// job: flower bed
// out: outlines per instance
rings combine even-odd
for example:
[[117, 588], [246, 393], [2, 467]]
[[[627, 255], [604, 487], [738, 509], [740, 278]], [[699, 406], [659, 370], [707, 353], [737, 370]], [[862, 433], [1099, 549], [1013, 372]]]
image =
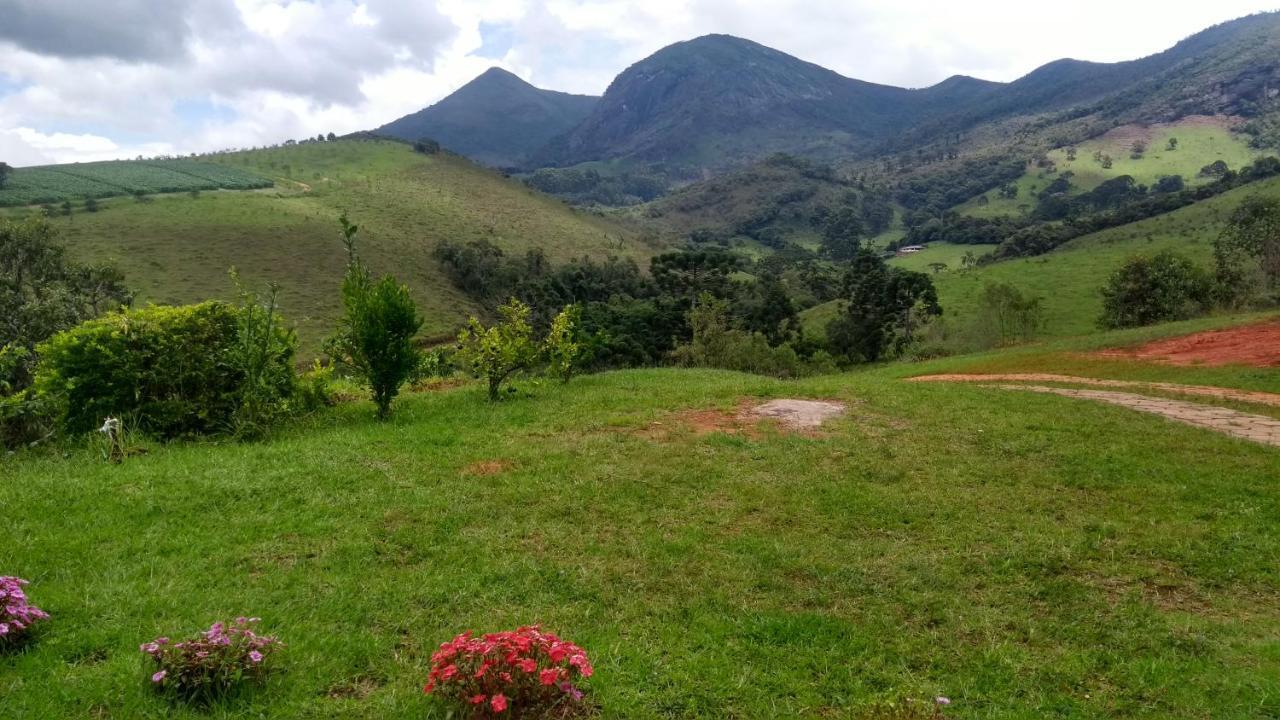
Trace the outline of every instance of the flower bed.
[[149, 679], [156, 689], [187, 699], [210, 700], [244, 684], [261, 682], [270, 670], [270, 659], [283, 645], [276, 637], [259, 635], [252, 631], [259, 619], [239, 617], [232, 623], [218, 622], [195, 637], [175, 643], [165, 636], [140, 646], [140, 650], [155, 661], [155, 670]]
[[49, 615], [38, 607], [30, 604], [22, 588], [29, 583], [21, 578], [9, 576], [0, 576], [0, 647], [16, 645], [29, 637], [31, 629], [35, 624], [48, 619]]

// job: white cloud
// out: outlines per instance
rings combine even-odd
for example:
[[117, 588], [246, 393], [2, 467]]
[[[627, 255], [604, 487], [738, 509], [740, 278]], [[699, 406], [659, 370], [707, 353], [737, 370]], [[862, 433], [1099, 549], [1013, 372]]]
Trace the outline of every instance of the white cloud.
[[[859, 79], [906, 86], [926, 86], [956, 73], [1008, 81], [1060, 56], [1111, 62], [1152, 54], [1211, 24], [1261, 10], [1280, 0], [1221, 0], [1211, 3], [1081, 1], [1053, 6], [1013, 0], [941, 4], [935, 0], [359, 0], [95, 0], [94, 12], [85, 14], [83, 0], [0, 0], [0, 49], [6, 60], [0, 75], [0, 128], [29, 128], [42, 138], [95, 136], [115, 145], [39, 145], [12, 131], [0, 132], [0, 158], [15, 164], [135, 155], [147, 148], [179, 152], [257, 145], [330, 131], [341, 133], [372, 128], [436, 101], [496, 63], [542, 87], [599, 94], [619, 71], [668, 44], [716, 31], [743, 36]], [[478, 54], [495, 28], [503, 35], [497, 62]]]

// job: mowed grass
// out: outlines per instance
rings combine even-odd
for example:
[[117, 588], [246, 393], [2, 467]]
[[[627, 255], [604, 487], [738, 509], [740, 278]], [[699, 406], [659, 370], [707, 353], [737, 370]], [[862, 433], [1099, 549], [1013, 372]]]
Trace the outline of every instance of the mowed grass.
[[[878, 700], [949, 696], [949, 718], [1258, 718], [1280, 714], [1280, 452], [1109, 406], [959, 385], [915, 384], [899, 380], [903, 367], [789, 382], [714, 371], [649, 370], [584, 377], [567, 386], [528, 384], [518, 398], [490, 406], [478, 386], [404, 397], [391, 423], [377, 424], [367, 403], [341, 406], [264, 444], [175, 444], [112, 467], [83, 450], [8, 459], [0, 489], [0, 569], [32, 580], [32, 599], [55, 616], [33, 646], [0, 662], [5, 718], [444, 718], [446, 711], [419, 692], [434, 646], [465, 629], [489, 631], [537, 621], [587, 647], [598, 671], [589, 686], [604, 718], [857, 717]], [[175, 709], [149, 691], [138, 644], [159, 634], [177, 635], [241, 614], [257, 615], [287, 643], [282, 671], [261, 693], [203, 711]], [[725, 408], [767, 397], [823, 397], [849, 403], [849, 415], [818, 435], [695, 433], [678, 419], [683, 409]], [[478, 462], [503, 469], [494, 476], [470, 471]]]
[[960, 245], [948, 243], [933, 243], [923, 250], [916, 253], [897, 256], [887, 261], [889, 265], [914, 271], [935, 274], [935, 268], [930, 266], [938, 262], [946, 266], [941, 272], [957, 271], [963, 269], [963, 260], [967, 253], [972, 253], [975, 259], [993, 250], [997, 246], [988, 244]]
[[[1046, 153], [1056, 167], [1055, 173], [1030, 165], [1026, 173], [1014, 183], [1019, 190], [1016, 198], [1002, 198], [995, 189], [961, 206], [959, 212], [977, 217], [1026, 214], [1036, 207], [1038, 193], [1059, 177], [1062, 172], [1073, 172], [1071, 182], [1076, 193], [1091, 190], [1106, 180], [1129, 174], [1140, 184], [1151, 186], [1163, 176], [1181, 175], [1190, 186], [1213, 180], [1199, 176], [1199, 170], [1221, 159], [1235, 171], [1252, 162], [1261, 154], [1249, 146], [1247, 139], [1232, 132], [1225, 120], [1218, 118], [1192, 117], [1170, 124], [1155, 125], [1148, 128], [1128, 126], [1078, 145], [1075, 160], [1068, 160], [1065, 147]], [[1147, 150], [1139, 160], [1131, 157], [1133, 141], [1140, 138], [1147, 142]], [[1093, 158], [1096, 151], [1109, 155], [1113, 158], [1112, 168], [1105, 168]], [[1169, 151], [1168, 142], [1172, 137], [1178, 140], [1177, 148]]]
[[556, 262], [579, 256], [628, 255], [643, 263], [658, 249], [639, 241], [633, 232], [597, 217], [573, 211], [560, 202], [453, 155], [416, 155], [408, 145], [388, 142], [340, 141], [217, 156], [213, 159], [228, 166], [273, 177], [278, 185], [271, 190], [158, 196], [146, 204], [127, 199], [105, 202], [98, 213], [77, 212], [54, 221], [77, 260], [116, 262], [143, 302], [180, 303], [235, 296], [227, 271], [235, 265], [249, 285], [261, 290], [270, 282], [279, 283], [285, 317], [299, 327], [304, 353], [314, 354], [340, 312], [338, 290], [346, 260], [336, 217], [345, 210], [361, 228], [361, 254], [377, 273], [391, 273], [411, 287], [425, 317], [424, 336], [448, 335], [477, 308], [448, 281], [431, 253], [442, 241], [464, 242], [486, 238], [516, 256], [540, 247]]

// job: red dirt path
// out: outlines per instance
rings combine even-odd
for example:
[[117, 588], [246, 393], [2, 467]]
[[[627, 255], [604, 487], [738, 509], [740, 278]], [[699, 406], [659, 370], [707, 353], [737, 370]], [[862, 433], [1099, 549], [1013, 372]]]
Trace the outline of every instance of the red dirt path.
[[1099, 355], [1106, 357], [1136, 359], [1181, 366], [1200, 365], [1206, 366], [1243, 365], [1267, 368], [1280, 366], [1280, 321], [1199, 333], [1187, 336], [1157, 341], [1135, 348], [1102, 351]]

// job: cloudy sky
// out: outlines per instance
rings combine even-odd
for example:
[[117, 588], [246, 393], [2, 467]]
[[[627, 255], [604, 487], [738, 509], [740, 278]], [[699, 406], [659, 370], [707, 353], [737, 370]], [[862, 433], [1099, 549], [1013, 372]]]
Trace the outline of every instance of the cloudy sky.
[[896, 0], [0, 0], [0, 159], [16, 166], [253, 146], [322, 133], [370, 129], [436, 101], [490, 66], [501, 65], [541, 87], [599, 95], [620, 70], [667, 44], [713, 32], [741, 35], [859, 79], [912, 87], [926, 86], [958, 73], [1007, 82], [1059, 56], [1110, 62], [1152, 54], [1211, 24], [1280, 6], [1280, 0], [1216, 0], [1210, 3], [1173, 0], [1075, 0], [1071, 2]]

